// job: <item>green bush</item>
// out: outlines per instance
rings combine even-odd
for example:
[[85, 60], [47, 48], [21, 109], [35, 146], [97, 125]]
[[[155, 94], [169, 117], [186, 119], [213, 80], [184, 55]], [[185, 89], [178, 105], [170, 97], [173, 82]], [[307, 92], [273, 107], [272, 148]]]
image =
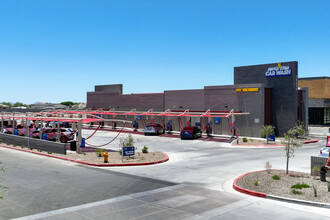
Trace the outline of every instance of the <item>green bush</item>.
[[261, 135], [266, 138], [270, 135], [272, 135], [276, 132], [274, 132], [275, 128], [273, 125], [266, 125], [262, 126], [262, 127], [260, 131]]
[[46, 153], [51, 154], [53, 153], [49, 151]]
[[28, 148], [31, 150], [33, 150], [33, 147]]
[[102, 157], [102, 153], [105, 151], [102, 149], [98, 149], [96, 150], [96, 154], [98, 157]]
[[272, 178], [274, 180], [280, 180], [282, 178], [278, 175], [273, 175]]
[[259, 184], [258, 180], [257, 182], [256, 180], [254, 183], [255, 186], [258, 186]]
[[122, 151], [121, 149], [117, 152], [121, 155], [122, 155]]
[[303, 193], [300, 191], [296, 191], [298, 190], [294, 189], [293, 188], [292, 193], [296, 195], [301, 195]]
[[302, 184], [298, 183], [299, 184], [292, 185], [291, 188], [294, 189], [298, 189], [309, 188], [311, 187], [307, 184], [303, 183]]
[[312, 172], [319, 172], [320, 170], [320, 166], [315, 165], [314, 167], [313, 165]]
[[144, 148], [142, 150], [143, 153], [148, 153], [148, 147], [144, 146]]
[[243, 140], [243, 142], [247, 142], [249, 140], [245, 137], [241, 140]]
[[39, 152], [43, 152], [43, 150], [41, 149], [36, 150]]

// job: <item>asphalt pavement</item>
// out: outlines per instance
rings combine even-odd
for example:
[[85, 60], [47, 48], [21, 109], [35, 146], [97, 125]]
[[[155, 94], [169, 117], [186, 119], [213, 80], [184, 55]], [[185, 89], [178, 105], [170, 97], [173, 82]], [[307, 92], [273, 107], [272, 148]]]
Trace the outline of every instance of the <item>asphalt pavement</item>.
[[[285, 160], [283, 147], [274, 148], [238, 147], [232, 147], [226, 143], [195, 140], [184, 140], [154, 136], [148, 137], [132, 135], [138, 141], [134, 144], [140, 149], [147, 145], [151, 151], [164, 151], [171, 157], [168, 162], [156, 165], [139, 167], [93, 168], [51, 158], [43, 158], [39, 156], [20, 152], [14, 152], [8, 149], [0, 148], [0, 161], [4, 162], [7, 168], [5, 175], [7, 185], [11, 187], [9, 193], [0, 204], [0, 216], [4, 219], [26, 216], [21, 219], [193, 219], [248, 219], [252, 218], [273, 219], [330, 219], [330, 209], [313, 207], [253, 197], [236, 192], [232, 188], [232, 184], [235, 178], [244, 173], [263, 169], [266, 161], [270, 162], [274, 169], [285, 169]], [[290, 160], [290, 170], [309, 172], [310, 168], [310, 156], [318, 154], [320, 147], [325, 144], [325, 138], [318, 143], [305, 145], [296, 151], [296, 156]], [[99, 131], [90, 141], [95, 145], [107, 142], [115, 137], [116, 133]], [[114, 150], [118, 149], [119, 138], [128, 134], [121, 134], [111, 145], [104, 147]], [[83, 131], [86, 136], [93, 131]]]

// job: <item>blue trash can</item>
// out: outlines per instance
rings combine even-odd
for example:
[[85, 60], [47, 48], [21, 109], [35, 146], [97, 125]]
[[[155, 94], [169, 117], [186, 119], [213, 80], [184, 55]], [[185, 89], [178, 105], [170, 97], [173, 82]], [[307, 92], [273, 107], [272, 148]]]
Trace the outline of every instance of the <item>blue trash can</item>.
[[85, 138], [82, 138], [81, 141], [81, 146], [79, 147], [84, 148], [85, 146]]
[[18, 130], [14, 130], [14, 135], [18, 135]]
[[47, 140], [47, 134], [42, 134], [42, 140]]

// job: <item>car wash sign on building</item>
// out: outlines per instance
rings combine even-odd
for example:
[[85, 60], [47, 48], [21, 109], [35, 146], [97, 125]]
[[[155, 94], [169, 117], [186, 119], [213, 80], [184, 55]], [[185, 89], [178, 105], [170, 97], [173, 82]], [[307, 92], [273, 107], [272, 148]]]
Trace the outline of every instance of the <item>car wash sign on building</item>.
[[275, 77], [286, 76], [290, 76], [291, 74], [291, 70], [290, 66], [282, 66], [282, 64], [281, 63], [277, 63], [279, 64], [275, 67], [269, 67], [265, 74], [266, 77]]

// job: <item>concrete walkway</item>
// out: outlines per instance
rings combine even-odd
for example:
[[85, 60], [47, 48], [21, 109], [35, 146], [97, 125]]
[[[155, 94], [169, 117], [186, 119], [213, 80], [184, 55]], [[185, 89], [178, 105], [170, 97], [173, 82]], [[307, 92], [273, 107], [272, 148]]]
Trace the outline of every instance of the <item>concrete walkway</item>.
[[161, 219], [172, 220], [185, 219], [196, 220], [211, 219], [245, 219], [249, 218], [260, 219], [274, 219], [276, 215], [276, 219], [328, 219], [329, 213], [319, 213], [305, 212], [298, 210], [293, 211], [288, 204], [286, 208], [278, 204], [261, 202], [261, 199], [253, 197], [247, 198], [242, 198], [239, 196], [228, 193], [196, 187], [183, 185], [174, 186], [163, 188], [102, 201], [58, 210], [20, 218], [16, 220], [41, 219], [39, 220], [60, 219], [76, 219], [115, 220], [125, 219], [126, 220], [149, 220]]

